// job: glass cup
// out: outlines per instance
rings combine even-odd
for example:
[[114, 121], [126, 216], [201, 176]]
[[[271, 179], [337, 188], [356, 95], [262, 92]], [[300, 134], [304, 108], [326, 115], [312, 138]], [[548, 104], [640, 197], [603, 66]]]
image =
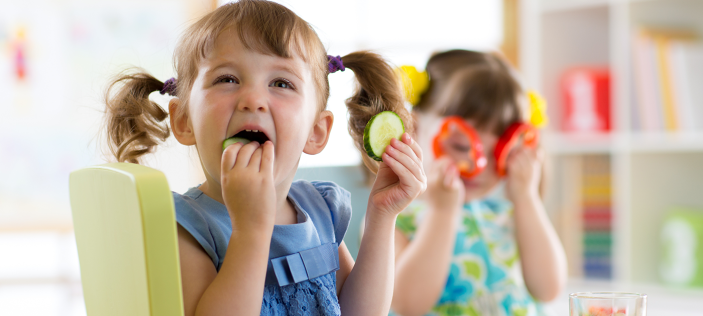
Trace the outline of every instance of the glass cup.
[[569, 294], [570, 316], [646, 316], [646, 294], [636, 293], [612, 292], [580, 292]]

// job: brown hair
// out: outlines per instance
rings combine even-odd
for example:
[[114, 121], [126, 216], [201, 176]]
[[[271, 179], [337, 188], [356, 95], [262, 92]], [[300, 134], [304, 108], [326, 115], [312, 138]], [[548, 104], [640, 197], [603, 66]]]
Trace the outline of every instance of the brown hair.
[[[264, 0], [243, 0], [223, 5], [199, 20], [187, 29], [178, 44], [174, 56], [174, 65], [177, 73], [178, 83], [175, 94], [181, 101], [175, 115], [179, 116], [187, 114], [189, 93], [197, 76], [199, 63], [208, 56], [218, 36], [229, 31], [239, 37], [245, 47], [261, 53], [286, 58], [301, 57], [311, 68], [318, 97], [319, 111], [325, 110], [329, 94], [327, 54], [319, 38], [310, 25], [284, 6]], [[169, 127], [163, 121], [169, 114], [148, 98], [149, 94], [162, 88], [164, 83], [141, 71], [135, 74], [122, 74], [112, 81], [106, 93], [107, 133], [110, 151], [118, 161], [138, 163], [141, 156], [152, 151], [159, 141], [164, 141], [169, 135]], [[363, 151], [363, 132], [367, 121], [375, 114], [388, 110], [398, 113], [405, 122], [410, 123], [410, 115], [404, 107], [401, 87], [391, 68], [379, 55], [369, 52], [356, 52], [342, 57], [344, 66], [354, 72], [359, 84], [353, 96], [345, 101], [350, 113], [349, 129], [358, 149]], [[365, 156], [364, 162], [374, 173], [378, 169], [378, 163]]]
[[487, 53], [463, 50], [452, 50], [432, 56], [428, 61], [426, 69], [431, 79], [428, 90], [422, 95], [418, 105], [413, 109], [421, 113], [429, 112], [444, 116], [455, 115], [474, 120], [477, 128], [482, 129], [490, 129], [498, 136], [511, 124], [525, 119], [525, 100], [523, 88], [517, 77], [516, 73], [503, 58], [494, 53]]

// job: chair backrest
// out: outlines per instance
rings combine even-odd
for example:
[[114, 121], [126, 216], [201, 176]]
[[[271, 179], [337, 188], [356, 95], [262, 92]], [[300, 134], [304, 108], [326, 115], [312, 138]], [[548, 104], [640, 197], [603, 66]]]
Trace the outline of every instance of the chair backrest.
[[135, 316], [146, 315], [159, 316], [184, 315], [183, 309], [177, 234], [173, 199], [164, 174], [157, 170], [132, 163], [112, 163], [79, 169], [70, 174], [70, 199], [80, 264], [83, 290], [87, 313], [92, 316], [127, 315]]

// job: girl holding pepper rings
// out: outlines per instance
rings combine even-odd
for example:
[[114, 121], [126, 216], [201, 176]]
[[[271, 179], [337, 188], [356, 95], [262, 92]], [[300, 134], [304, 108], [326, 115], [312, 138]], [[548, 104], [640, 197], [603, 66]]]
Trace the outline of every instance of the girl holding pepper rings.
[[435, 160], [425, 159], [425, 168], [428, 172], [428, 190], [418, 200], [399, 215], [396, 224], [396, 275], [392, 307], [395, 313], [407, 315], [549, 315], [541, 302], [553, 300], [563, 288], [566, 280], [566, 260], [562, 246], [548, 218], [540, 196], [542, 161], [538, 146], [539, 138], [536, 128], [545, 123], [544, 104], [538, 96], [524, 91], [514, 70], [496, 54], [454, 50], [433, 55], [426, 65], [427, 74], [419, 73], [411, 67], [401, 67], [406, 87], [406, 97], [414, 106], [417, 140], [426, 153], [434, 153]]

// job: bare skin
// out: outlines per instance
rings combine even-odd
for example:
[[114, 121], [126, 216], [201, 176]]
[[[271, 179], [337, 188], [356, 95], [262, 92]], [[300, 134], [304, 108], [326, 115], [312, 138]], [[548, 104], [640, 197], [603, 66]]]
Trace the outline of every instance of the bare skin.
[[[482, 197], [493, 189], [500, 181], [495, 172], [495, 159], [490, 158], [486, 170], [473, 180], [459, 180], [457, 169], [445, 158], [433, 162], [429, 167], [427, 192], [422, 198], [426, 200], [429, 208], [412, 241], [408, 240], [400, 231], [396, 231], [396, 270], [395, 289], [392, 306], [394, 311], [405, 316], [424, 315], [435, 305], [444, 289], [448, 274], [458, 226], [458, 219], [463, 203]], [[564, 287], [566, 280], [566, 258], [558, 237], [547, 216], [539, 194], [541, 163], [536, 150], [519, 148], [511, 151], [508, 161], [508, 175], [505, 181], [507, 198], [514, 204], [515, 234], [524, 278], [527, 289], [534, 298], [541, 301], [549, 301], [555, 298]], [[479, 135], [486, 148], [493, 148], [497, 140], [496, 136], [479, 131]], [[493, 157], [492, 152], [487, 152], [486, 157]], [[427, 143], [423, 142], [421, 147], [426, 148]]]
[[[184, 228], [178, 228], [185, 315], [258, 315], [261, 308], [270, 243], [274, 225], [285, 225], [296, 223], [295, 211], [287, 197], [301, 153], [316, 154], [324, 150], [334, 120], [330, 111], [318, 111], [316, 93], [309, 67], [299, 57], [285, 58], [261, 54], [245, 48], [236, 36], [220, 35], [211, 53], [199, 64], [198, 75], [191, 91], [188, 113], [182, 116], [176, 115], [180, 100], [174, 98], [169, 105], [172, 131], [179, 142], [185, 145], [196, 145], [207, 180], [199, 188], [203, 193], [226, 206], [230, 216], [233, 230], [222, 266], [218, 274], [210, 258], [192, 236]], [[345, 315], [379, 315], [387, 313], [391, 303], [393, 287], [393, 265], [394, 225], [397, 214], [426, 189], [426, 179], [422, 166], [422, 154], [419, 145], [406, 133], [401, 140], [392, 142], [385, 153], [369, 200], [367, 214], [368, 233], [364, 236], [356, 264], [343, 242], [339, 247], [340, 269], [337, 273], [337, 290], [342, 311]], [[264, 132], [270, 139], [264, 143], [234, 144], [221, 151], [222, 141], [244, 129], [255, 129]]]

